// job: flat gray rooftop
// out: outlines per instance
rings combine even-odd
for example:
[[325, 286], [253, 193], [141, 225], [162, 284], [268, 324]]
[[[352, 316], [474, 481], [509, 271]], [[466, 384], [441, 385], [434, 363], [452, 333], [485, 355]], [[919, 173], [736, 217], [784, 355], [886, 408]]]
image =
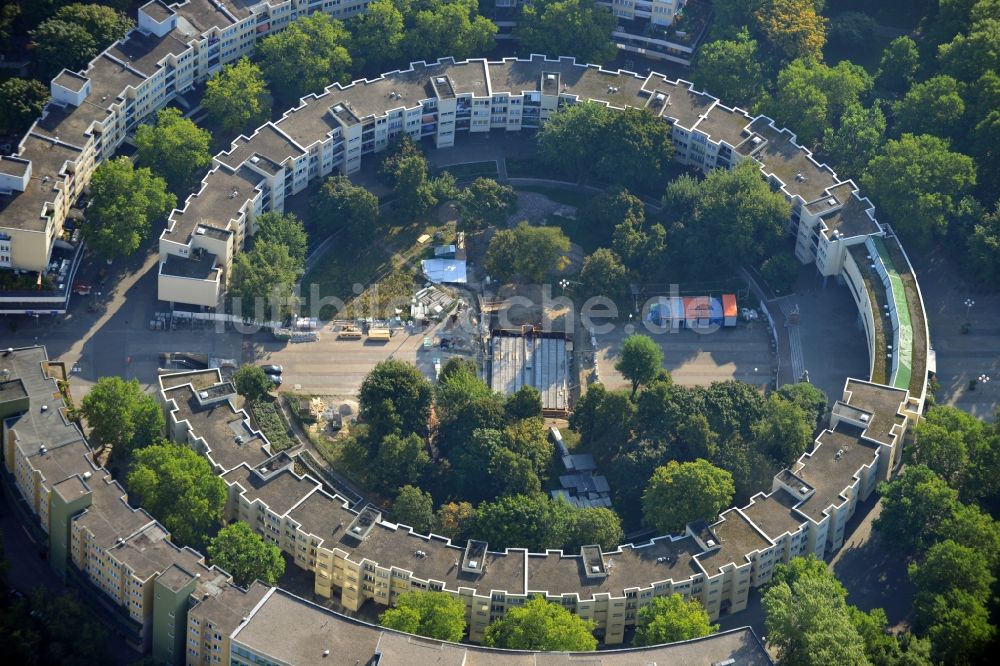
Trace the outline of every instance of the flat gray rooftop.
[[771, 539], [775, 540], [787, 533], [791, 534], [795, 532], [806, 522], [793, 508], [798, 504], [798, 500], [784, 489], [779, 489], [769, 494], [752, 498], [751, 504], [741, 508], [741, 512], [759, 528]]
[[208, 454], [215, 463], [225, 470], [231, 470], [243, 463], [256, 467], [271, 457], [264, 449], [264, 440], [250, 431], [244, 422], [245, 414], [237, 411], [225, 400], [201, 406], [195, 393], [188, 385], [166, 390], [166, 397], [175, 401], [177, 408], [175, 415], [178, 421], [187, 420], [195, 436], [203, 438], [209, 450]]
[[744, 129], [750, 122], [750, 118], [746, 115], [716, 104], [707, 113], [696, 125], [696, 129], [709, 135], [714, 142], [724, 141], [735, 149], [745, 138]]
[[875, 447], [861, 439], [861, 429], [841, 423], [836, 430], [823, 432], [817, 440], [818, 444], [811, 454], [806, 454], [795, 473], [815, 489], [814, 493], [799, 506], [798, 510], [816, 521], [822, 520], [825, 510], [832, 506], [838, 506], [843, 502], [842, 493], [850, 485], [863, 465], [873, 463], [877, 454]]
[[32, 174], [25, 192], [15, 192], [11, 195], [0, 195], [0, 228], [6, 227], [36, 231], [44, 231], [49, 220], [42, 215], [45, 202], [54, 202], [57, 196], [56, 185], [62, 182], [63, 178], [60, 174], [67, 162], [74, 161], [81, 156], [81, 151], [73, 147], [31, 134], [22, 140], [21, 149], [17, 156], [32, 162]]
[[216, 266], [216, 256], [209, 253], [202, 253], [199, 255], [186, 258], [172, 254], [168, 254], [166, 259], [162, 265], [161, 272], [165, 275], [202, 280], [215, 279], [220, 271]]
[[893, 427], [903, 425], [906, 418], [898, 413], [907, 396], [906, 390], [866, 382], [854, 379], [849, 379], [845, 390], [850, 392], [850, 397], [846, 402], [850, 405], [871, 412], [873, 416], [865, 431], [865, 435], [872, 440], [888, 444], [893, 442], [891, 431]]
[[740, 567], [748, 562], [747, 555], [755, 551], [768, 549], [773, 544], [765, 537], [736, 509], [730, 509], [722, 514], [720, 521], [712, 526], [720, 548], [697, 556], [696, 559], [708, 575], [716, 575], [723, 565], [732, 563]]
[[189, 197], [183, 211], [174, 212], [171, 216], [171, 224], [163, 233], [166, 239], [184, 243], [200, 226], [204, 228], [204, 233], [209, 234], [221, 239], [228, 235], [231, 225], [231, 220], [238, 218], [241, 209], [255, 194], [257, 186], [265, 179], [245, 166], [234, 170], [225, 165], [215, 168], [206, 175], [204, 185], [199, 192]]
[[792, 143], [792, 133], [788, 130], [779, 131], [772, 127], [767, 119], [759, 118], [751, 123], [751, 130], [761, 135], [766, 141], [761, 149], [753, 155], [765, 164], [765, 173], [773, 174], [783, 182], [787, 191], [802, 198], [807, 203], [815, 200], [822, 196], [825, 190], [833, 186], [839, 182], [829, 168], [822, 168], [810, 159], [806, 149]]
[[248, 467], [244, 465], [224, 473], [223, 478], [227, 483], [238, 483], [244, 490], [243, 495], [250, 501], [259, 499], [268, 506], [271, 511], [280, 516], [284, 515], [303, 499], [318, 487], [318, 483], [305, 478], [298, 477], [289, 470], [285, 470], [268, 479], [264, 480]]

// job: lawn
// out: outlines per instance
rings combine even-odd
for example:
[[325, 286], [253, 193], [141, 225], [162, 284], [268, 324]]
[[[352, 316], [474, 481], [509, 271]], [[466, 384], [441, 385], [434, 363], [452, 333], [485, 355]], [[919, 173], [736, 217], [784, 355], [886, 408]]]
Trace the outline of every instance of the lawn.
[[273, 402], [258, 401], [250, 404], [250, 408], [260, 431], [266, 436], [274, 451], [281, 451], [291, 448], [294, 444], [289, 430], [280, 416]]

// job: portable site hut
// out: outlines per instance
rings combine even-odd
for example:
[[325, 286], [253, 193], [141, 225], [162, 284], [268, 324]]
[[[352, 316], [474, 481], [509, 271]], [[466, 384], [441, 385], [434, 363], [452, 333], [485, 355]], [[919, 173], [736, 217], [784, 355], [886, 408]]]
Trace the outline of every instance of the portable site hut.
[[713, 297], [706, 296], [684, 297], [684, 323], [687, 328], [708, 328], [714, 326], [722, 327], [724, 323], [723, 309], [721, 300]]
[[737, 325], [738, 311], [736, 296], [733, 294], [722, 294], [722, 302], [724, 318], [724, 326], [729, 327], [734, 327]]
[[652, 323], [663, 328], [679, 329], [683, 325], [684, 319], [684, 299], [675, 295], [674, 297], [660, 297], [655, 303], [651, 304], [647, 318]]

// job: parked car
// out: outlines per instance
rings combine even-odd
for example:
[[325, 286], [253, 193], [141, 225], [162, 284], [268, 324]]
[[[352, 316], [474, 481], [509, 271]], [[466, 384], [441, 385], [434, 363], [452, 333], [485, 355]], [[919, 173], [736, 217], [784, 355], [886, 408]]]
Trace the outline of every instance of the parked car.
[[268, 378], [276, 385], [274, 386], [280, 386], [282, 383], [282, 378], [280, 375], [272, 374], [267, 374]]
[[283, 367], [280, 365], [275, 365], [265, 365], [261, 366], [265, 373], [271, 375], [281, 375], [283, 371]]

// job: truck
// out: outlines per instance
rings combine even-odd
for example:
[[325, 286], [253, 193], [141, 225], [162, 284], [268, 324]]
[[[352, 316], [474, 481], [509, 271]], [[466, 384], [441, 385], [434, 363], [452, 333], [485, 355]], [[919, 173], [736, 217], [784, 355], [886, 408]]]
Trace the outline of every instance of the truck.
[[387, 328], [369, 328], [367, 341], [374, 342], [388, 342], [391, 337], [391, 331]]
[[345, 339], [356, 340], [362, 338], [362, 333], [356, 326], [345, 326], [338, 332], [337, 339]]

